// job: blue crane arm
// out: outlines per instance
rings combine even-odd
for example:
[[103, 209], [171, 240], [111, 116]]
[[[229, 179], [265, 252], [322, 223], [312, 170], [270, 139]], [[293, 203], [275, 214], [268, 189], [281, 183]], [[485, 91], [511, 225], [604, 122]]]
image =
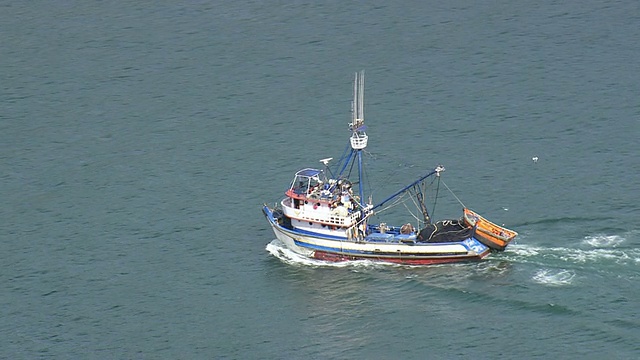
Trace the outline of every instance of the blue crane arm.
[[414, 186], [428, 177], [433, 175], [439, 172], [441, 170], [433, 170], [428, 173], [402, 189], [398, 191], [381, 202], [373, 207], [372, 210], [376, 210], [375, 209], [380, 207], [386, 203], [387, 202], [393, 199], [399, 195], [405, 192]]

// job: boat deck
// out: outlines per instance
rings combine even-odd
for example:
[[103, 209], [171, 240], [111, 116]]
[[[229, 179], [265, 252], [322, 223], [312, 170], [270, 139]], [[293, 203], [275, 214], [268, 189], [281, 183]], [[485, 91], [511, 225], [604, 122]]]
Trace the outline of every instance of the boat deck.
[[402, 234], [384, 233], [374, 232], [367, 235], [364, 239], [366, 242], [389, 243], [415, 243], [417, 238], [416, 234]]

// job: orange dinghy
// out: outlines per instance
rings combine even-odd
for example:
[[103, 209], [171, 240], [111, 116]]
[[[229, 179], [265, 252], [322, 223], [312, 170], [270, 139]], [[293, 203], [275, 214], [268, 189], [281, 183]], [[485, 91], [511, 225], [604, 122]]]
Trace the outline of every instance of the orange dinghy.
[[463, 208], [463, 214], [464, 222], [471, 227], [476, 227], [475, 238], [492, 249], [499, 251], [503, 251], [506, 247], [518, 234], [514, 231], [498, 225], [487, 220], [475, 212], [467, 208]]

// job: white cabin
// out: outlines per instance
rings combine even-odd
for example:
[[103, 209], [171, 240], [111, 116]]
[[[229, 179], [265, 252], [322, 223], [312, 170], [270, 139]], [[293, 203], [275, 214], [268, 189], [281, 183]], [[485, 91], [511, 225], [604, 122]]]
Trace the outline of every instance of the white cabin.
[[[353, 195], [351, 183], [346, 180], [328, 179], [322, 170], [307, 168], [297, 172], [281, 203], [284, 214], [291, 219], [291, 223], [293, 227], [318, 233], [343, 237], [350, 237], [348, 231], [358, 225], [362, 218], [363, 210], [357, 198]], [[363, 209], [369, 210], [370, 206]]]

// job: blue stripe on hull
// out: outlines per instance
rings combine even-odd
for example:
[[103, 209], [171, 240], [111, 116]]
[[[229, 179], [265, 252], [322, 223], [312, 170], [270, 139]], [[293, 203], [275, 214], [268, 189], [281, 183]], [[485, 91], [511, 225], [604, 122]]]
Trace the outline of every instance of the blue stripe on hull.
[[405, 253], [399, 254], [394, 252], [360, 251], [362, 250], [345, 249], [333, 247], [328, 247], [311, 244], [296, 240], [293, 241], [297, 246], [317, 250], [344, 255], [355, 256], [365, 256], [372, 257], [370, 256], [383, 257], [437, 257], [450, 257], [454, 256], [463, 257], [469, 257], [468, 252], [457, 252], [435, 253], [424, 254], [416, 253]]

